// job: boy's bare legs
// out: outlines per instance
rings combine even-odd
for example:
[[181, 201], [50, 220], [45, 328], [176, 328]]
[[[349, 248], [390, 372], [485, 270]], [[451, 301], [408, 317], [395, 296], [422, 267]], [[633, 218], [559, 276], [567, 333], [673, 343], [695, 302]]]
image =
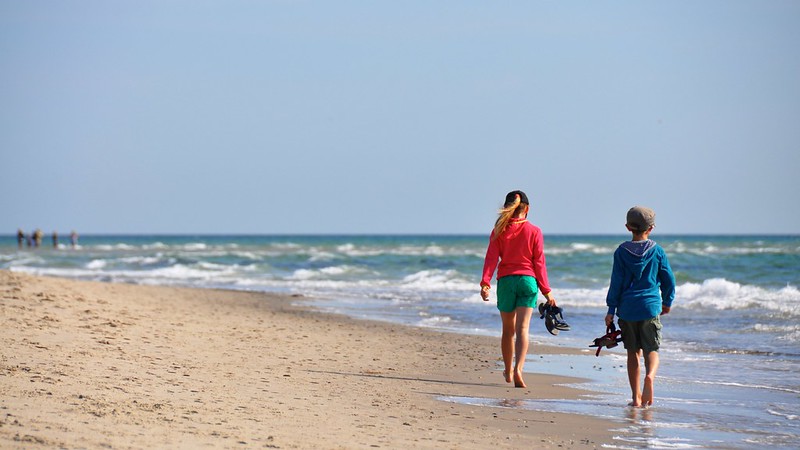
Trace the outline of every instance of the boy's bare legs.
[[500, 313], [502, 321], [502, 328], [501, 347], [504, 364], [504, 370], [503, 374], [507, 383], [512, 383], [512, 366], [515, 347], [514, 338], [516, 330], [516, 311], [508, 312], [501, 312]]
[[642, 405], [642, 396], [640, 393], [640, 364], [639, 360], [641, 352], [640, 350], [627, 350], [627, 369], [632, 396], [632, 400], [629, 406], [638, 407]]
[[525, 360], [529, 345], [529, 329], [531, 317], [533, 312], [533, 308], [527, 307], [518, 307], [516, 310], [517, 315], [516, 328], [516, 363], [514, 369], [514, 379], [515, 387], [525, 388], [526, 385], [522, 377]]
[[645, 355], [645, 362], [646, 374], [644, 379], [644, 383], [641, 400], [642, 400], [642, 406], [652, 406], [654, 399], [654, 383], [657, 369], [660, 361], [659, 356], [657, 351], [651, 351]]

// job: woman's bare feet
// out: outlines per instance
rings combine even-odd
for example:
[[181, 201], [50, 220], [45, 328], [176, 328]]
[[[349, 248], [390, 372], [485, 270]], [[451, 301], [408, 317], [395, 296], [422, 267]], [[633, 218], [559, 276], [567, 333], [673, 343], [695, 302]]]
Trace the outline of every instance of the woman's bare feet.
[[514, 375], [514, 383], [516, 388], [525, 388], [527, 387], [522, 377], [522, 373], [515, 370]]
[[507, 383], [511, 383], [512, 381], [512, 376], [510, 370], [504, 370], [503, 373], [504, 378]]
[[628, 403], [628, 406], [633, 407], [641, 407], [642, 405], [642, 401], [641, 396], [636, 396], [632, 401]]

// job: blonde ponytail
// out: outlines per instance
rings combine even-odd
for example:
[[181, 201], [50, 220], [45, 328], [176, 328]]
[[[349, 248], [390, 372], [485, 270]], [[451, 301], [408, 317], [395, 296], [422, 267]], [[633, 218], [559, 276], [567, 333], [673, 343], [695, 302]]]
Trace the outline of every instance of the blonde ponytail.
[[494, 226], [493, 235], [495, 239], [502, 235], [508, 226], [511, 220], [521, 205], [521, 199], [518, 193], [515, 197], [513, 202], [505, 204], [503, 208], [499, 212], [499, 216]]

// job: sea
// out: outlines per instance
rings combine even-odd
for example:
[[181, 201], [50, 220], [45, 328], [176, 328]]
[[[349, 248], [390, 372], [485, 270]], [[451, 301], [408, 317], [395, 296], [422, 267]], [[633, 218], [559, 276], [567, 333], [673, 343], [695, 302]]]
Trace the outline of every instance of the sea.
[[[582, 414], [610, 419], [615, 424], [612, 448], [800, 448], [800, 236], [652, 236], [666, 251], [678, 283], [671, 313], [662, 317], [664, 327], [654, 406], [645, 409], [626, 407], [630, 397], [623, 348], [604, 349], [598, 357], [588, 345], [604, 333], [605, 299], [615, 249], [627, 236], [546, 235], [545, 246], [550, 283], [571, 329], [551, 336], [536, 313], [531, 323], [531, 347], [525, 371], [578, 377], [589, 380], [580, 386], [595, 392], [575, 400], [513, 400], [502, 398], [447, 397], [439, 400], [498, 408], [517, 408]], [[484, 236], [411, 235], [271, 236], [122, 236], [81, 236], [76, 247], [62, 241], [56, 248], [47, 240], [40, 248], [18, 247], [15, 236], [0, 237], [0, 270], [77, 279], [149, 285], [182, 286], [293, 294], [286, 299], [326, 312], [454, 333], [499, 336], [500, 320], [494, 303], [480, 300], [478, 285], [488, 238]], [[537, 355], [536, 346], [544, 344], [584, 350], [580, 355]]]

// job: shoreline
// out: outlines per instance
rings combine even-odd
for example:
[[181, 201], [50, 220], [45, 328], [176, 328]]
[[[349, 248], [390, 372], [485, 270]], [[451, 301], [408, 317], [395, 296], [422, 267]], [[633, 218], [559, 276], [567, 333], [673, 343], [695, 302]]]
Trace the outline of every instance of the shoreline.
[[1, 270], [0, 275], [0, 336], [5, 348], [0, 357], [0, 447], [171, 448], [374, 448], [378, 447], [453, 448], [519, 447], [525, 443], [541, 448], [598, 448], [613, 441], [614, 422], [586, 416], [459, 404], [437, 400], [449, 396], [519, 400], [542, 399], [574, 399], [591, 391], [562, 386], [580, 379], [536, 374], [534, 355], [571, 353], [574, 349], [532, 345], [526, 372], [527, 389], [517, 389], [505, 383], [498, 365], [500, 349], [497, 338], [457, 334], [352, 318], [296, 307], [290, 295], [225, 290], [104, 283], [35, 276]]

